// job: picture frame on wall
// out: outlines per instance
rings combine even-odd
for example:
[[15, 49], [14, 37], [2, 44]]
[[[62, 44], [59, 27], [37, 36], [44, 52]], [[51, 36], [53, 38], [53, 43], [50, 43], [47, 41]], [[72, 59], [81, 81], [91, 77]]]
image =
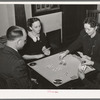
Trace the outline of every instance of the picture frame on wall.
[[31, 6], [32, 12], [32, 16], [42, 15], [56, 12], [61, 11], [61, 9], [60, 5], [56, 4], [55, 5], [51, 4], [36, 4], [38, 5], [33, 5]]

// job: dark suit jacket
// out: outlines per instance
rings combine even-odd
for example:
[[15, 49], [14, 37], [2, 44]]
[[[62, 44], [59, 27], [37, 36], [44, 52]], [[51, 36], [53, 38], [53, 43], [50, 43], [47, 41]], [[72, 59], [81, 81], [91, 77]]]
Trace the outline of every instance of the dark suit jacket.
[[21, 89], [27, 88], [25, 89], [30, 88], [32, 87], [32, 84], [28, 76], [28, 70], [26, 65], [24, 61], [17, 51], [16, 51], [13, 49], [7, 46], [2, 47], [4, 48], [0, 48], [0, 74], [2, 74], [2, 75], [7, 77], [10, 78], [14, 78], [18, 83]]

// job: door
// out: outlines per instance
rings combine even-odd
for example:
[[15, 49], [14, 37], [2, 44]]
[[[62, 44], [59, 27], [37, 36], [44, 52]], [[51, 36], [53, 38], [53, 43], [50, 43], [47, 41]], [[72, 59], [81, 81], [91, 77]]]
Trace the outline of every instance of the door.
[[16, 4], [14, 5], [15, 9], [15, 21], [16, 25], [20, 26], [26, 29], [26, 18], [25, 11], [24, 4]]

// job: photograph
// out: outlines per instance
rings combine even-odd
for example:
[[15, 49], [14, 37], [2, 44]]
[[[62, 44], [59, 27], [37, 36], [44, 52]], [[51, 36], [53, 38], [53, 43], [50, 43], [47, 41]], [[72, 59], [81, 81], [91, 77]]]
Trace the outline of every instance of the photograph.
[[[34, 98], [39, 97], [39, 95], [44, 98], [44, 93], [47, 93], [46, 98], [48, 94], [49, 97], [58, 98], [65, 96], [65, 97], [70, 97], [75, 93], [74, 90], [82, 94], [78, 95], [84, 97], [98, 97], [100, 88], [100, 52], [100, 2], [91, 3], [64, 3], [39, 3], [29, 2], [25, 3], [23, 2], [19, 3], [13, 2], [12, 3], [8, 2], [9, 3], [0, 3], [0, 61], [0, 97], [2, 97], [7, 93], [12, 95], [7, 95], [8, 98], [12, 98], [17, 96], [26, 98], [29, 97], [33, 97], [33, 93], [35, 92]], [[97, 95], [90, 95], [93, 94], [96, 89]], [[90, 94], [86, 96], [89, 90]], [[63, 95], [67, 92], [68, 95]], [[79, 91], [84, 91], [85, 89], [85, 93]], [[15, 93], [14, 90], [18, 90]], [[62, 95], [57, 95], [61, 93]], [[19, 93], [16, 95], [14, 94]], [[43, 94], [40, 93], [43, 92]], [[77, 97], [77, 95], [74, 96]]]
[[[59, 4], [49, 4], [51, 5], [41, 4], [37, 4], [39, 5], [33, 4], [0, 4], [0, 31], [1, 29], [0, 36], [0, 88], [3, 89], [100, 89], [100, 51], [100, 23], [99, 25], [100, 19], [100, 4], [86, 4], [88, 5], [83, 4], [79, 5], [75, 4], [76, 5], [70, 4], [71, 5], [65, 4], [67, 5]], [[51, 8], [48, 11], [48, 6]]]

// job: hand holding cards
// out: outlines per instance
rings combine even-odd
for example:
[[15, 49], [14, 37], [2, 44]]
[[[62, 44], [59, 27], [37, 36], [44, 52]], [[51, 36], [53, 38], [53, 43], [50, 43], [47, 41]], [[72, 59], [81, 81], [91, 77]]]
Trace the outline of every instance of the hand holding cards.
[[85, 71], [87, 67], [84, 63], [84, 65], [80, 64], [78, 68], [78, 71], [82, 72], [86, 72]]
[[45, 55], [47, 56], [50, 55], [50, 51], [51, 47], [47, 48], [45, 47], [44, 46], [42, 50], [44, 54]]
[[80, 64], [78, 68], [78, 75], [82, 81], [85, 77], [85, 71], [87, 67], [88, 66]]

